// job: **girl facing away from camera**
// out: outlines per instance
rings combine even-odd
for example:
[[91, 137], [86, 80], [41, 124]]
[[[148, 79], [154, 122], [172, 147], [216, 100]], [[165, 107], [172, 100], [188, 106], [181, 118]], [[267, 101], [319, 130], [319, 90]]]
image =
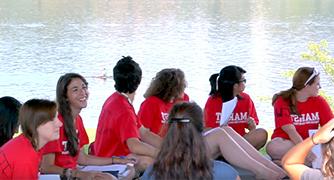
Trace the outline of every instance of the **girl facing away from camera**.
[[183, 101], [189, 101], [188, 95], [184, 93], [186, 86], [186, 82], [184, 73], [182, 70], [174, 68], [168, 68], [160, 70], [152, 80], [149, 86], [144, 95], [145, 99], [142, 103], [138, 113], [139, 120], [146, 128], [150, 129], [154, 133], [163, 136], [166, 132], [162, 132], [162, 127], [167, 121], [168, 113], [172, 107], [176, 102]]
[[[318, 95], [320, 87], [320, 77], [319, 73], [315, 68], [309, 67], [301, 67], [295, 72], [292, 81], [292, 87], [287, 90], [274, 94], [272, 103], [274, 107], [275, 123], [275, 128], [272, 135], [272, 139], [267, 146], [267, 152], [271, 157], [275, 163], [280, 164], [281, 159], [288, 150], [305, 139], [309, 137], [309, 130], [315, 130], [327, 123], [331, 119], [334, 117], [330, 107], [324, 98]], [[317, 157], [313, 152], [309, 152], [305, 162], [309, 164]]]
[[19, 113], [19, 119], [21, 126], [22, 134], [4, 144], [0, 149], [0, 179], [38, 179], [40, 160], [41, 162], [41, 149], [47, 142], [55, 140], [59, 138], [59, 129], [62, 125], [57, 116], [57, 106], [55, 102], [41, 99], [31, 99], [24, 103]]
[[175, 104], [171, 110], [168, 119], [168, 131], [162, 143], [161, 149], [152, 167], [149, 167], [141, 179], [154, 179], [165, 180], [174, 179], [178, 180], [215, 179], [221, 179], [232, 180], [239, 179], [238, 174], [231, 166], [223, 162], [213, 161], [210, 159], [210, 155], [205, 140], [201, 134], [203, 130], [202, 109], [195, 103], [184, 102]]
[[[158, 179], [173, 176], [174, 171], [179, 170], [181, 171], [177, 173], [185, 172], [190, 173], [186, 167], [190, 166], [189, 162], [193, 162], [194, 169], [199, 169], [190, 172], [201, 173], [209, 178], [221, 177], [223, 175], [215, 170], [216, 166], [223, 166], [227, 169], [230, 169], [229, 166], [219, 164], [215, 166], [216, 161], [209, 161], [203, 152], [206, 152], [211, 159], [215, 159], [219, 156], [223, 156], [230, 164], [246, 169], [254, 173], [257, 179], [283, 179], [286, 175], [283, 169], [282, 169], [269, 160], [264, 157], [250, 144], [230, 127], [226, 126], [216, 128], [204, 133], [203, 128], [203, 112], [196, 104], [192, 103], [182, 102], [183, 103], [174, 105], [170, 113], [167, 126], [168, 132], [158, 156], [153, 166], [152, 170], [154, 179]], [[235, 178], [233, 170], [227, 170], [227, 174], [223, 174], [224, 177]], [[190, 120], [187, 124], [183, 124], [183, 120], [177, 118], [189, 116]], [[178, 165], [179, 161], [174, 160], [178, 158], [181, 159], [186, 157], [190, 159], [184, 159], [184, 165]], [[186, 126], [189, 131], [191, 130], [192, 135], [188, 131], [182, 132], [178, 128]], [[182, 146], [186, 144], [193, 144], [194, 147], [189, 150], [185, 147]], [[204, 159], [207, 161], [202, 166], [198, 166]], [[170, 175], [164, 168], [168, 168], [172, 171]], [[198, 153], [198, 149], [202, 150], [201, 156], [194, 153]], [[174, 166], [167, 167], [168, 162]], [[177, 131], [181, 135], [174, 136]], [[202, 138], [204, 138], [204, 146], [202, 143]], [[176, 149], [180, 151], [179, 153], [175, 153]], [[201, 137], [196, 136], [200, 133]], [[213, 171], [210, 170], [210, 164]], [[194, 141], [190, 139], [194, 137]], [[164, 177], [159, 174], [162, 173]], [[191, 128], [187, 126], [193, 126]]]

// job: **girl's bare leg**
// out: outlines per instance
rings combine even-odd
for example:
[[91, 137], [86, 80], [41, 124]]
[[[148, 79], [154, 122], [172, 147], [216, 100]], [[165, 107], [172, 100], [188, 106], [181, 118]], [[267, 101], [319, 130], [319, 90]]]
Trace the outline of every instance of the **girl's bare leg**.
[[242, 137], [237, 133], [230, 127], [226, 126], [224, 126], [220, 128], [224, 129], [241, 147], [249, 154], [249, 155], [257, 161], [263, 164], [269, 168], [281, 174], [286, 174], [284, 170], [271, 161], [267, 159], [263, 156], [250, 144]]
[[[274, 170], [259, 162], [252, 157], [229, 135], [230, 134], [223, 129], [217, 128], [206, 133], [205, 137], [207, 141], [212, 157], [216, 158], [217, 155], [221, 153], [228, 162], [232, 164], [251, 171], [255, 174], [257, 179], [279, 179], [285, 176], [285, 173], [281, 174]], [[256, 151], [250, 144], [250, 146]]]

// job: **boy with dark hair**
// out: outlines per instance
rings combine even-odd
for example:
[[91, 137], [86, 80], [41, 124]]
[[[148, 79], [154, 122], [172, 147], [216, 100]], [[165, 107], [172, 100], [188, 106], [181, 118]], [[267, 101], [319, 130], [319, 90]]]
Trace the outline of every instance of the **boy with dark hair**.
[[141, 81], [142, 71], [138, 64], [129, 56], [127, 56], [118, 61], [116, 65], [113, 69], [113, 76], [115, 83], [115, 87], [116, 91], [105, 101], [100, 115], [97, 129], [95, 142], [93, 146], [93, 154], [102, 157], [121, 156], [125, 156], [129, 155], [134, 156], [137, 160], [136, 168], [141, 171], [145, 170], [147, 166], [153, 163], [153, 161], [157, 154], [161, 143], [161, 138], [151, 132], [143, 126], [138, 120], [132, 105], [136, 91]]

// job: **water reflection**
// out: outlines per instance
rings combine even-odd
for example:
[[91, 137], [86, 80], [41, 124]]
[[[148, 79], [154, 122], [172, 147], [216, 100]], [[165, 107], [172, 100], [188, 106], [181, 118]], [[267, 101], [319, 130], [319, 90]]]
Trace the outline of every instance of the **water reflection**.
[[[83, 111], [86, 127], [96, 127], [98, 117], [103, 101], [114, 91], [112, 79], [104, 80], [92, 77], [100, 74], [104, 67], [110, 75], [115, 62], [123, 55], [130, 55], [139, 62], [144, 72], [142, 83], [138, 90], [134, 105], [137, 110], [143, 99], [142, 95], [155, 73], [165, 67], [178, 67], [185, 71], [188, 84], [187, 92], [194, 101], [204, 106], [209, 90], [208, 78], [212, 73], [217, 72], [224, 66], [231, 64], [239, 65], [247, 70], [247, 90], [254, 99], [262, 126], [273, 128], [273, 115], [270, 103], [261, 101], [262, 97], [271, 97], [274, 92], [290, 87], [290, 80], [280, 75], [287, 70], [305, 65], [321, 67], [315, 62], [300, 61], [300, 53], [305, 51], [308, 42], [328, 39], [333, 53], [334, 31], [333, 11], [334, 1], [329, 0], [319, 1], [315, 0], [251, 1], [240, 0], [230, 1], [217, 0], [199, 1], [180, 0], [156, 1], [145, 0], [141, 1], [77, 0], [18, 0], [14, 1], [0, 0], [0, 96], [11, 95], [23, 101], [34, 97], [54, 99], [56, 83], [60, 75], [69, 72], [77, 72], [87, 77], [91, 94], [88, 107]], [[332, 95], [334, 85], [322, 71], [322, 87]]]

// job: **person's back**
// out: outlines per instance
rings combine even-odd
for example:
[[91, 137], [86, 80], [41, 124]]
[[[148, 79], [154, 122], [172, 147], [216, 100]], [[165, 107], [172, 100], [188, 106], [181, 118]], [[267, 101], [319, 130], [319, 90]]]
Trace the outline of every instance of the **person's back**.
[[160, 179], [164, 180], [173, 179], [187, 180], [200, 179], [236, 179], [238, 176], [236, 171], [230, 166], [221, 162], [212, 162], [207, 151], [207, 146], [201, 133], [203, 130], [203, 116], [201, 108], [195, 103], [190, 103], [184, 102], [175, 104], [170, 112], [168, 120], [168, 131], [165, 138], [162, 143], [161, 148], [156, 160], [151, 168], [146, 171], [142, 179]]
[[0, 147], [12, 138], [15, 133], [17, 132], [19, 124], [18, 120], [19, 108], [21, 107], [21, 103], [13, 97], [6, 96], [0, 98]]

